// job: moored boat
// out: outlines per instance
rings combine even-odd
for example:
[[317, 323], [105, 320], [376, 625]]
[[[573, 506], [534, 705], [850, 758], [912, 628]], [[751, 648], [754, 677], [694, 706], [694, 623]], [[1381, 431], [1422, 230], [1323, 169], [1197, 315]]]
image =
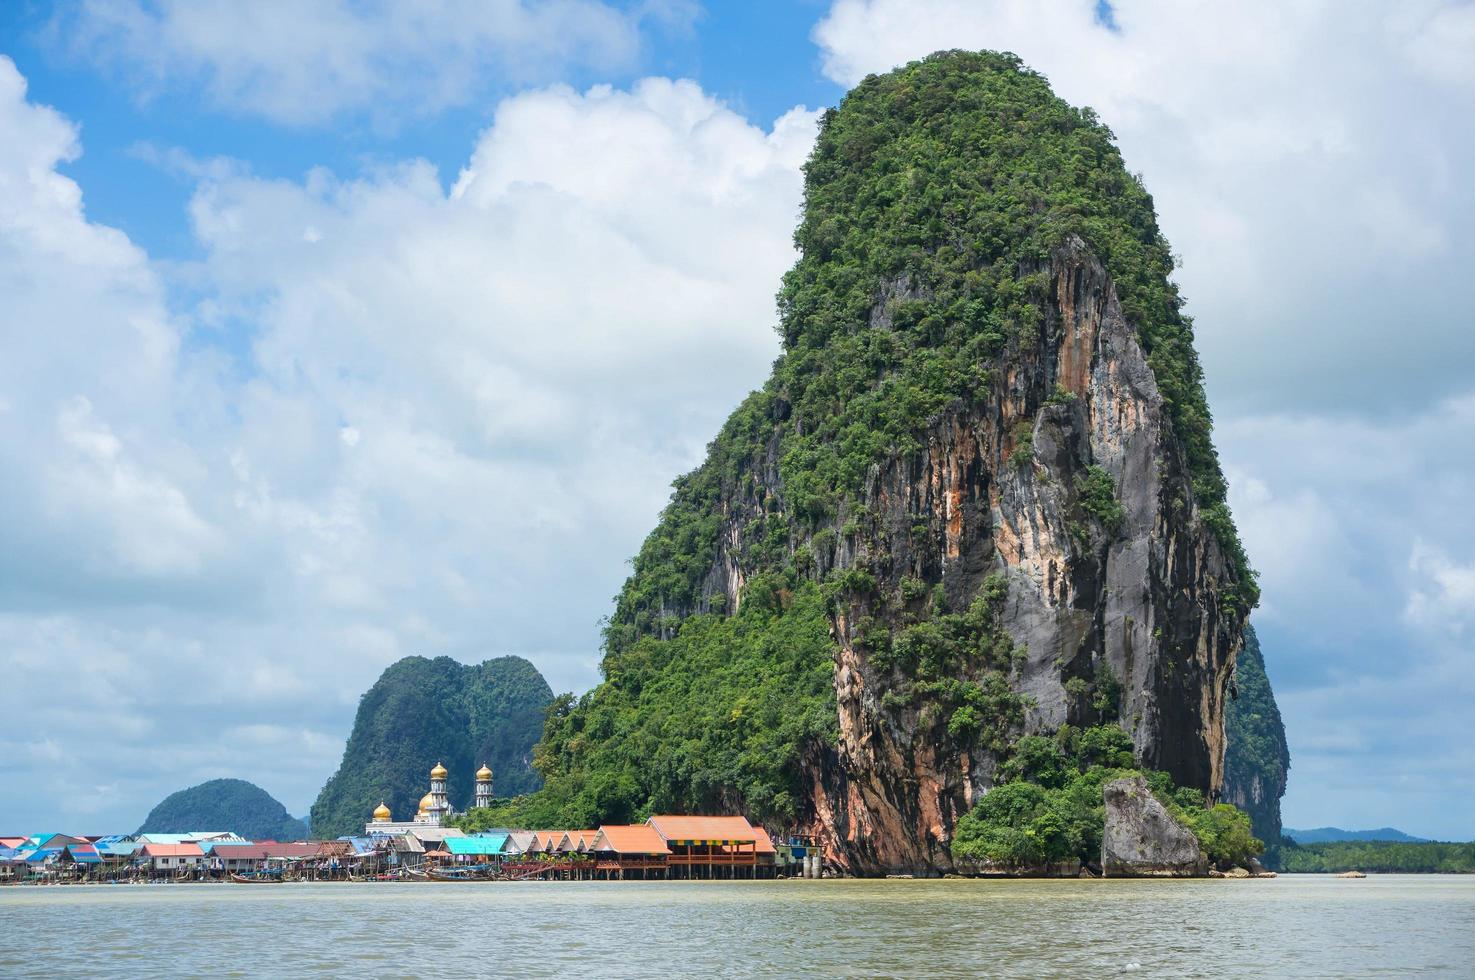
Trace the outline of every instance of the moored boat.
[[262, 883], [282, 883], [285, 879], [280, 873], [262, 872], [247, 872], [243, 873], [231, 872], [229, 876], [230, 880], [235, 883], [251, 884]]

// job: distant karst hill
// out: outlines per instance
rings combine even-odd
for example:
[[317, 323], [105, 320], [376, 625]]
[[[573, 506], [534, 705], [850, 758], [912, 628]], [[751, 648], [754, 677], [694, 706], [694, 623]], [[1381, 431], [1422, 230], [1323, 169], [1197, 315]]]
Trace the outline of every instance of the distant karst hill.
[[327, 782], [310, 812], [314, 833], [325, 838], [361, 832], [373, 809], [382, 799], [397, 820], [411, 819], [428, 786], [428, 771], [439, 761], [449, 769], [449, 798], [454, 809], [465, 809], [472, 801], [475, 771], [484, 761], [493, 769], [495, 793], [504, 797], [538, 790], [543, 780], [531, 767], [532, 749], [540, 736], [552, 691], [535, 666], [519, 656], [506, 656], [468, 666], [450, 658], [407, 657], [388, 667], [362, 698], [339, 770]]
[[307, 828], [302, 820], [292, 817], [283, 805], [260, 787], [241, 779], [223, 778], [208, 781], [171, 794], [154, 807], [137, 833], [182, 833], [194, 831], [232, 831], [250, 839], [290, 841], [306, 838]]

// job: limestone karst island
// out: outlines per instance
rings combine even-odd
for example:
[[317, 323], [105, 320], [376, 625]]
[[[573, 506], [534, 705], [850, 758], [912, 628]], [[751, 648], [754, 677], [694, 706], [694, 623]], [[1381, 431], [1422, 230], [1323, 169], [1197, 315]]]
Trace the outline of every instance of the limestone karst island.
[[[1003, 52], [1005, 2], [834, 0], [815, 13], [767, 11], [773, 36], [820, 49], [819, 61], [782, 83], [831, 108], [805, 108], [715, 42], [759, 15], [722, 4], [325, 5], [311, 14], [194, 12], [147, 0], [0, 18], [73, 46], [125, 81], [143, 73], [149, 94], [98, 94], [129, 130], [153, 111], [177, 114], [178, 147], [150, 128], [114, 147], [102, 122], [69, 122], [58, 69], [27, 69], [0, 53], [0, 241], [16, 264], [18, 370], [0, 365], [0, 456], [29, 476], [0, 503], [0, 645], [19, 722], [0, 722], [0, 911], [16, 940], [0, 975], [1463, 975], [1475, 972], [1475, 844], [1432, 839], [1459, 835], [1467, 753], [1447, 734], [1474, 620], [1461, 532], [1391, 530], [1398, 504], [1346, 501], [1373, 493], [1380, 466], [1425, 474], [1438, 514], [1459, 513], [1461, 462], [1424, 467], [1445, 418], [1475, 419], [1455, 388], [1404, 435], [1373, 433], [1407, 396], [1368, 392], [1356, 420], [1337, 422], [1366, 444], [1355, 474], [1315, 493], [1272, 474], [1336, 469], [1329, 452], [1288, 448], [1286, 429], [1334, 439], [1293, 382], [1234, 368], [1231, 355], [1283, 341], [1289, 370], [1330, 402], [1341, 371], [1373, 389], [1413, 370], [1437, 387], [1440, 359], [1389, 352], [1387, 378], [1371, 379], [1349, 324], [1345, 353], [1288, 327], [1326, 294], [1326, 317], [1352, 322], [1393, 286], [1368, 274], [1329, 233], [1307, 238], [1294, 316], [1276, 311], [1283, 237], [1326, 203], [1309, 190], [1264, 191], [1252, 203], [1236, 184], [1288, 129], [1304, 136], [1273, 155], [1289, 174], [1310, 155], [1336, 184], [1363, 132], [1317, 95], [1324, 130], [1300, 113], [1232, 124], [1196, 102], [1219, 76], [1189, 60], [1211, 58], [1220, 76], [1250, 57], [1277, 59], [1221, 24], [1221, 57], [1180, 13], [1129, 2], [1046, 5], [1026, 16], [1080, 23]], [[1401, 234], [1406, 252], [1383, 263], [1388, 282], [1439, 262], [1445, 236], [1368, 163], [1367, 196], [1343, 195], [1371, 249]], [[1406, 73], [1475, 91], [1408, 11]], [[1423, 192], [1466, 185], [1456, 152], [1408, 138], [1432, 163]], [[45, 351], [41, 323], [78, 316], [116, 323]], [[1427, 671], [1367, 668], [1369, 646], [1427, 650]], [[83, 210], [78, 188], [103, 172], [137, 189]], [[1316, 80], [1293, 72], [1244, 100], [1287, 99]], [[186, 191], [181, 229], [147, 216]], [[1367, 584], [1381, 562], [1402, 591], [1394, 602]], [[95, 921], [86, 943], [59, 938], [54, 922]], [[652, 47], [690, 79], [653, 78]], [[1314, 347], [1328, 377], [1310, 378], [1298, 356]], [[1338, 19], [1339, 30], [1371, 31], [1372, 13]], [[1435, 316], [1410, 299], [1407, 330]]]

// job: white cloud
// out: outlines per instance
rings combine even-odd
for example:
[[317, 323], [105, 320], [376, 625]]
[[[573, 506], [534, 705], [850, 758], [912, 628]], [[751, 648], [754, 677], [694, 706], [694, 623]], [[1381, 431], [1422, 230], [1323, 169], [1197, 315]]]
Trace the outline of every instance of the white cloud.
[[202, 86], [204, 96], [224, 109], [290, 124], [319, 123], [345, 111], [365, 111], [384, 122], [402, 114], [426, 114], [466, 102], [485, 89], [489, 77], [519, 83], [547, 81], [570, 66], [604, 72], [632, 68], [640, 54], [642, 22], [653, 21], [679, 28], [690, 23], [694, 8], [683, 0], [624, 8], [598, 0], [393, 0], [298, 2], [290, 0], [82, 0], [53, 26], [79, 55], [117, 69], [145, 94], [186, 86]]
[[1463, 563], [1451, 559], [1444, 551], [1419, 538], [1414, 542], [1409, 559], [1409, 568], [1416, 578], [1405, 608], [1405, 617], [1415, 625], [1425, 629], [1458, 636], [1475, 622], [1475, 562]]
[[[55, 170], [78, 149], [73, 125], [27, 100], [15, 67], [0, 58], [0, 280], [10, 301], [0, 308], [0, 335], [16, 357], [0, 360], [0, 465], [14, 477], [0, 500], [0, 675], [66, 674], [67, 699], [38, 699], [0, 717], [0, 795], [39, 801], [10, 819], [45, 821], [113, 812], [126, 824], [169, 790], [219, 775], [253, 778], [301, 813], [335, 764], [358, 696], [385, 665], [404, 655], [529, 655], [557, 689], [582, 689], [597, 679], [598, 623], [677, 474], [692, 466], [729, 409], [765, 376], [776, 347], [772, 291], [793, 255], [790, 235], [815, 116], [796, 109], [767, 131], [747, 123], [691, 83], [649, 78], [627, 90], [548, 88], [505, 100], [449, 191], [425, 162], [411, 161], [347, 181], [316, 171], [299, 182], [256, 179], [240, 166], [199, 166], [191, 215], [205, 258], [181, 269], [200, 305], [178, 316], [166, 309], [160, 271], [120, 233], [87, 221], [78, 187]], [[115, 761], [103, 803], [83, 791], [101, 725]], [[221, 323], [248, 331], [247, 365], [209, 346]]]

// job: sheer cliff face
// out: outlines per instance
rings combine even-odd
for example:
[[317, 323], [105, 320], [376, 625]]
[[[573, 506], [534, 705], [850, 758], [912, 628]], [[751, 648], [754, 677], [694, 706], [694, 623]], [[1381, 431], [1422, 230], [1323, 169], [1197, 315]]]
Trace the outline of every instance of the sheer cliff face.
[[1280, 802], [1286, 788], [1290, 757], [1283, 721], [1270, 685], [1261, 649], [1253, 629], [1246, 625], [1244, 647], [1237, 661], [1233, 684], [1238, 696], [1231, 699], [1226, 715], [1226, 754], [1223, 798], [1246, 812], [1250, 817], [1255, 834], [1268, 845], [1274, 846], [1282, 837]]
[[1021, 735], [1113, 722], [1131, 733], [1140, 763], [1213, 795], [1223, 782], [1225, 695], [1255, 586], [1227, 509], [1192, 337], [1147, 190], [1127, 172], [1108, 129], [1053, 96], [1046, 81], [1006, 54], [946, 52], [863, 82], [825, 117], [806, 171], [805, 214], [795, 237], [801, 254], [778, 296], [783, 352], [769, 381], [732, 414], [700, 468], [677, 481], [672, 501], [637, 556], [606, 632], [605, 683], [552, 716], [539, 755], [550, 786], [575, 800], [570, 815], [734, 806], [774, 828], [804, 829], [824, 837], [830, 860], [857, 873], [948, 869], [951, 828], [986, 790]]
[[[856, 509], [869, 513], [865, 528], [840, 540], [836, 562], [870, 568], [883, 585], [867, 595], [843, 594], [832, 616], [839, 743], [814, 749], [806, 765], [810, 829], [830, 841], [832, 859], [857, 871], [949, 868], [950, 827], [992, 783], [996, 754], [954, 737], [932, 700], [894, 710], [884, 702], [902, 683], [893, 669], [876, 670], [858, 624], [878, 616], [900, 622], [907, 613], [874, 600], [909, 579], [941, 584], [954, 607], [966, 606], [992, 575], [1002, 573], [1008, 586], [1000, 623], [1022, 653], [1006, 674], [1009, 687], [1027, 699], [1020, 734], [1115, 720], [1131, 733], [1142, 765], [1168, 771], [1179, 784], [1214, 792], [1222, 784], [1225, 696], [1241, 634], [1242, 616], [1219, 596], [1216, 584], [1235, 579], [1216, 541], [1201, 524], [1181, 449], [1166, 422], [1163, 402], [1133, 327], [1124, 319], [1110, 277], [1080, 239], [1072, 237], [1041, 268], [1049, 277], [1037, 343], [1012, 352], [995, 395], [977, 404], [954, 406], [929, 427], [923, 452], [878, 467]], [[728, 518], [712, 573], [734, 607], [741, 601], [742, 565], [725, 543], [743, 540], [756, 513], [741, 508]], [[1094, 467], [1108, 478], [1121, 513], [1093, 514], [1088, 496]], [[755, 499], [782, 497], [782, 482], [762, 486]], [[965, 667], [958, 679], [983, 680]]]

